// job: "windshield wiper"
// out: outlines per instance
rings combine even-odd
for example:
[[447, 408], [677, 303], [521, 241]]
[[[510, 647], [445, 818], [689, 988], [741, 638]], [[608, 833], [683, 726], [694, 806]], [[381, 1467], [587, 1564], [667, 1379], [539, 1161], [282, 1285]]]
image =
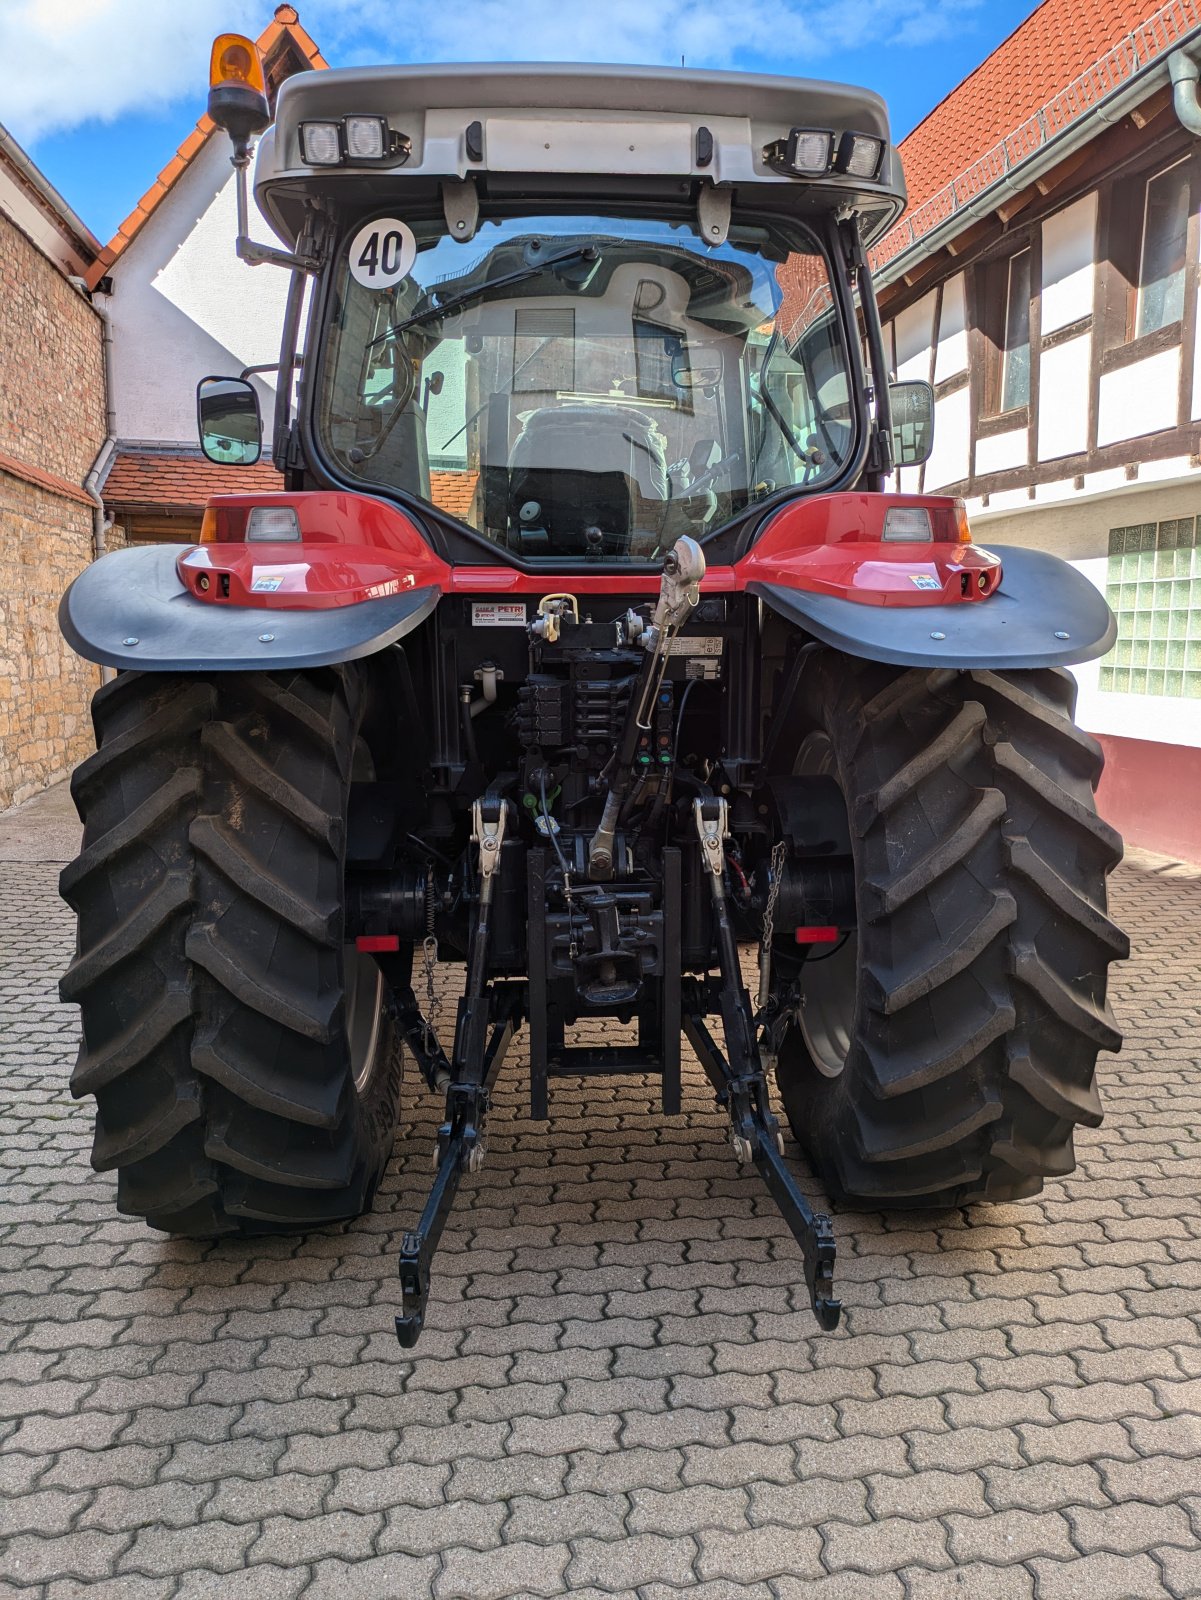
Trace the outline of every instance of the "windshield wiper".
[[525, 266], [502, 276], [473, 285], [390, 326], [368, 344], [370, 348], [415, 326], [444, 318], [474, 300], [489, 295], [494, 291], [517, 285], [554, 268], [579, 262], [593, 262], [599, 259], [600, 251], [596, 245], [584, 245]]

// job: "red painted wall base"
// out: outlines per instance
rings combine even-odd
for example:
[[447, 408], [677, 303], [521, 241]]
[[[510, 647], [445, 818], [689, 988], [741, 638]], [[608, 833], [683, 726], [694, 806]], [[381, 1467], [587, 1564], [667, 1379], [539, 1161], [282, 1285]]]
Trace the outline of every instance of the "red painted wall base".
[[1100, 734], [1095, 734], [1105, 753], [1105, 767], [1097, 794], [1098, 812], [1123, 835], [1125, 842], [1191, 862], [1201, 863], [1201, 749]]

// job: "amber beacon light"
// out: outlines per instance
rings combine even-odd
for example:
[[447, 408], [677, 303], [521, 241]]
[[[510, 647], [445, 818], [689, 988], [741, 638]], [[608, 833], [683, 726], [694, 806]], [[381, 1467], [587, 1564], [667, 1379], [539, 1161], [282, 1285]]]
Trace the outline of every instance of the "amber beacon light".
[[262, 65], [254, 41], [236, 34], [221, 34], [214, 41], [211, 57], [208, 114], [215, 124], [225, 130], [239, 149], [245, 150], [251, 140], [266, 129], [271, 120]]

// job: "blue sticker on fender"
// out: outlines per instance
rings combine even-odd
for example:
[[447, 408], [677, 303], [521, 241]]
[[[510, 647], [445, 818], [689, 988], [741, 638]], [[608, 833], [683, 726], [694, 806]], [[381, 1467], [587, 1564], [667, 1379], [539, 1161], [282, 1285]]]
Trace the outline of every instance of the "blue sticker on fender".
[[255, 578], [251, 586], [252, 592], [274, 592], [280, 589], [283, 581], [282, 576], [271, 576], [263, 575]]
[[917, 588], [924, 590], [940, 590], [942, 586], [938, 578], [924, 574], [910, 574], [910, 579]]

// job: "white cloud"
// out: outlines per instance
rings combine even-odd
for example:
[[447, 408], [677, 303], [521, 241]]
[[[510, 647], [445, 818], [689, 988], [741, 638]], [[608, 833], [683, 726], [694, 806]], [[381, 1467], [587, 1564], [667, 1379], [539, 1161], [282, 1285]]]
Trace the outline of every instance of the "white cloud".
[[402, 9], [392, 0], [310, 0], [303, 15], [327, 49], [334, 49], [339, 61], [381, 59], [397, 60], [552, 60], [679, 65], [681, 57], [693, 68], [735, 68], [752, 65], [794, 75], [846, 51], [933, 42], [964, 26], [966, 14], [981, 7], [982, 0], [861, 0], [856, 4], [815, 5], [798, 0], [685, 0], [658, 6], [643, 0], [524, 0], [412, 0]]
[[207, 85], [209, 52], [216, 33], [258, 28], [271, 11], [261, 0], [195, 0], [180, 6], [168, 0], [0, 0], [0, 56], [4, 77], [0, 117], [17, 139], [29, 145], [43, 135], [94, 119], [110, 121], [132, 111], [158, 110], [185, 97], [202, 107]]
[[[524, 0], [335, 0], [309, 0], [299, 6], [302, 22], [331, 61], [346, 65], [371, 61], [550, 60], [678, 65], [682, 55], [690, 67], [742, 67], [819, 75], [831, 56], [862, 49], [928, 46], [964, 24], [964, 16], [983, 0], [859, 0], [858, 4], [811, 5], [795, 0], [686, 0], [655, 6], [644, 0]], [[92, 119], [111, 121], [127, 113], [185, 101], [199, 109], [203, 103], [210, 41], [220, 31], [262, 32], [274, 12], [268, 0], [0, 0], [0, 58], [4, 72], [3, 120], [25, 144]]]

